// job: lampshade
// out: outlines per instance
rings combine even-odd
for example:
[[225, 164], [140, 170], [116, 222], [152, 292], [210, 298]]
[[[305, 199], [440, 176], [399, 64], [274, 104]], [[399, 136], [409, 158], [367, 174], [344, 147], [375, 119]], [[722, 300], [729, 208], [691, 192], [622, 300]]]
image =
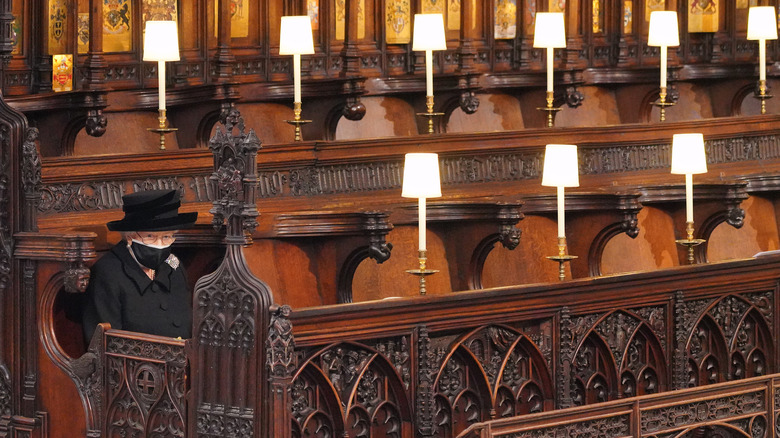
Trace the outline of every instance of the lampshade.
[[285, 16], [281, 17], [280, 37], [280, 44], [279, 55], [310, 54], [314, 54], [313, 38], [312, 34], [311, 21], [308, 15], [302, 16]]
[[671, 170], [671, 174], [699, 174], [707, 172], [706, 158], [703, 134], [699, 133], [692, 133], [688, 134], [677, 134], [673, 135]]
[[438, 158], [438, 154], [432, 153], [407, 153], [405, 157], [402, 192], [402, 197], [411, 198], [430, 198], [442, 196], [441, 191], [440, 176]]
[[648, 43], [649, 46], [663, 46], [668, 47], [679, 46], [679, 34], [677, 16], [677, 12], [673, 11], [652, 11], [650, 17]]
[[548, 144], [545, 151], [542, 182], [542, 186], [565, 187], [579, 187], [578, 169], [577, 145], [553, 144]]
[[533, 47], [538, 48], [566, 48], [566, 42], [564, 20], [564, 14], [559, 12], [538, 12], [535, 19], [534, 38]]
[[435, 50], [446, 50], [446, 41], [442, 14], [414, 14], [413, 41], [412, 50], [416, 51]]
[[176, 61], [180, 60], [178, 38], [177, 23], [174, 21], [153, 21], [151, 20], [146, 22], [145, 26], [143, 56], [143, 61]]
[[759, 7], [752, 7], [749, 9], [747, 39], [750, 40], [773, 40], [778, 38], [777, 29], [777, 24], [774, 6], [761, 6]]

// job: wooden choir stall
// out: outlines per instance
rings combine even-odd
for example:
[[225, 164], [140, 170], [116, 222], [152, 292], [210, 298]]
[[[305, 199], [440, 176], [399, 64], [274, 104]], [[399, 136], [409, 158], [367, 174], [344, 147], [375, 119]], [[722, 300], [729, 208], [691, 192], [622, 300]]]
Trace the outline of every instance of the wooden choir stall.
[[[467, 437], [780, 437], [780, 99], [770, 99], [780, 71], [778, 44], [754, 43], [747, 26], [749, 6], [776, 6], [777, 1], [579, 0], [345, 0], [213, 0], [7, 0], [0, 7], [0, 438], [120, 437], [430, 438]], [[182, 195], [181, 211], [199, 213], [195, 227], [177, 232], [173, 250], [185, 266], [192, 295], [192, 338], [178, 339], [120, 330], [101, 323], [91, 339], [83, 339], [82, 312], [93, 263], [121, 238], [105, 224], [121, 217], [124, 194], [170, 188]], [[402, 196], [406, 154], [437, 154], [441, 195], [420, 201]], [[576, 145], [578, 187], [566, 187], [565, 200], [543, 182], [546, 144]], [[696, 174], [690, 191], [684, 175], [671, 173], [674, 134], [701, 133], [706, 151], [706, 174]], [[144, 24], [156, 21], [178, 22], [176, 56], [167, 62], [144, 52]], [[412, 47], [414, 13], [441, 13], [445, 45], [428, 54]], [[313, 31], [312, 51], [292, 52], [282, 44], [281, 18], [305, 16]], [[657, 46], [648, 34], [652, 11], [677, 11], [680, 46]], [[565, 48], [534, 44], [534, 22], [543, 13], [560, 13], [565, 23]], [[557, 221], [565, 210], [565, 248]]]

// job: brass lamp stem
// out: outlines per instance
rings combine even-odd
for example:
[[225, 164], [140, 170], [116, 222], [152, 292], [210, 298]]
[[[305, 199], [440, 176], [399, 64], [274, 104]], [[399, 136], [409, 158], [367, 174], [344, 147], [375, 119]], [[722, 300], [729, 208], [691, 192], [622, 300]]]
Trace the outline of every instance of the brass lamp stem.
[[153, 132], [159, 134], [160, 140], [160, 150], [166, 150], [165, 141], [165, 134], [177, 131], [177, 128], [172, 128], [168, 127], [168, 123], [166, 113], [166, 109], [158, 109], [158, 127], [154, 128], [147, 128], [148, 131]]
[[556, 113], [562, 109], [560, 108], [554, 108], [554, 91], [546, 91], [546, 107], [537, 107], [537, 110], [546, 112], [546, 127], [550, 128], [554, 128], [554, 121]]
[[302, 102], [294, 102], [294, 109], [293, 107], [294, 116], [293, 120], [285, 120], [285, 122], [289, 124], [294, 126], [294, 141], [302, 141], [302, 135], [301, 126], [308, 123], [313, 122], [310, 120], [301, 120], [302, 106]]
[[440, 271], [436, 270], [431, 270], [427, 269], [427, 251], [423, 250], [418, 250], [418, 261], [419, 265], [418, 269], [411, 270], [407, 270], [406, 272], [419, 277], [419, 291], [420, 295], [426, 295], [427, 291], [426, 286], [426, 277], [434, 274]]
[[690, 265], [695, 263], [695, 253], [694, 248], [703, 243], [707, 241], [704, 239], [694, 239], [694, 222], [690, 221], [686, 221], [686, 239], [679, 239], [675, 242], [687, 248], [687, 259]]
[[668, 101], [667, 100], [668, 95], [667, 91], [667, 87], [660, 87], [659, 97], [658, 101], [651, 104], [659, 107], [660, 117], [660, 122], [666, 121], [666, 116], [665, 112], [666, 107], [673, 106], [676, 102]]
[[759, 80], [759, 93], [757, 97], [761, 100], [761, 115], [766, 114], [766, 100], [772, 98], [773, 96], [767, 93], [768, 89], [767, 88], [766, 80]]
[[438, 112], [434, 112], [434, 98], [431, 94], [426, 97], [426, 113], [417, 113], [417, 115], [423, 117], [427, 118], [427, 130], [428, 134], [434, 134], [434, 117], [442, 116], [445, 113]]
[[665, 87], [661, 87], [661, 90], [659, 94], [660, 106], [660, 121], [663, 122], [665, 121], [665, 107], [667, 92], [667, 88]]
[[559, 266], [559, 280], [564, 282], [565, 278], [565, 263], [579, 257], [572, 255], [566, 255], [566, 237], [558, 236], [558, 255], [554, 256], [548, 256], [545, 258], [558, 262]]

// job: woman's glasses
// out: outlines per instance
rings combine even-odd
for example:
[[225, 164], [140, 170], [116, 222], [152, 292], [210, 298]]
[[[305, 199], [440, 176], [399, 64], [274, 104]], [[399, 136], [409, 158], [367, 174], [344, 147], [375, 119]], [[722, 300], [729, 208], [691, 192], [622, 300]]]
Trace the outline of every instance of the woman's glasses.
[[148, 245], [171, 245], [175, 241], [175, 237], [172, 233], [149, 232], [137, 232], [136, 234], [141, 242]]

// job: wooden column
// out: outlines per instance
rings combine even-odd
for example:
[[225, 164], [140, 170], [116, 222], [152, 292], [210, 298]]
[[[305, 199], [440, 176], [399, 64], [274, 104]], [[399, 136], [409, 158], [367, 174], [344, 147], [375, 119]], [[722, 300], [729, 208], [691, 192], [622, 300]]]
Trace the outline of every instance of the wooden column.
[[475, 0], [463, 0], [461, 4], [460, 25], [460, 44], [457, 50], [459, 55], [458, 68], [460, 72], [468, 73], [474, 69], [474, 61], [476, 57], [476, 51], [473, 46], [473, 42], [475, 37], [473, 28], [475, 17], [471, 15], [473, 9], [471, 5]]
[[216, 18], [218, 21], [218, 40], [216, 53], [214, 61], [216, 65], [215, 74], [213, 80], [217, 83], [225, 83], [230, 81], [232, 77], [232, 70], [235, 59], [231, 49], [231, 25], [230, 0], [217, 0], [219, 3], [219, 13]]
[[358, 20], [359, 0], [347, 0], [345, 4], [345, 39], [342, 52], [343, 62], [343, 67], [341, 73], [341, 77], [348, 77], [358, 75], [360, 71], [360, 53], [357, 45], [358, 39]]
[[35, 66], [33, 70], [32, 88], [34, 93], [44, 93], [51, 92], [52, 86], [52, 59], [49, 53], [48, 36], [48, 0], [32, 1], [30, 9], [32, 17], [30, 21], [33, 25], [29, 33], [31, 41], [31, 57]]

